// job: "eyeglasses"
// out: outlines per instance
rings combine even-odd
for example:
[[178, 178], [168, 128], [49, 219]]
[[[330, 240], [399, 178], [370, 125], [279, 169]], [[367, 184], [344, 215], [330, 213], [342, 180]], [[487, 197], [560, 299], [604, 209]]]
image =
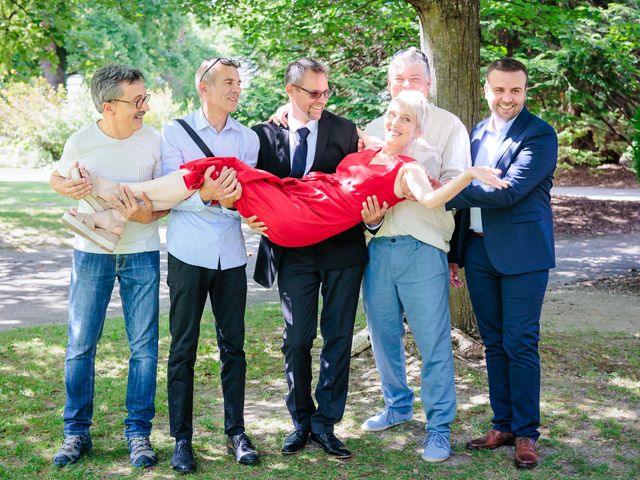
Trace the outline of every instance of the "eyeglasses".
[[327, 89], [323, 91], [317, 90], [309, 90], [301, 86], [297, 85], [294, 84], [294, 86], [304, 91], [309, 95], [310, 99], [315, 100], [319, 99], [322, 95], [325, 98], [329, 98], [332, 92], [332, 89]]
[[130, 101], [115, 99], [110, 100], [107, 102], [116, 102], [127, 103], [131, 104], [135, 106], [137, 110], [141, 109], [146, 102], [147, 104], [150, 98], [150, 94], [146, 93], [143, 97], [141, 97], [136, 100]]
[[221, 57], [214, 59], [207, 59], [206, 61], [214, 60], [212, 64], [204, 71], [200, 78], [200, 82], [202, 82], [205, 75], [219, 62], [223, 65], [227, 66], [231, 66], [237, 69], [239, 69], [241, 65], [239, 61], [232, 59]]

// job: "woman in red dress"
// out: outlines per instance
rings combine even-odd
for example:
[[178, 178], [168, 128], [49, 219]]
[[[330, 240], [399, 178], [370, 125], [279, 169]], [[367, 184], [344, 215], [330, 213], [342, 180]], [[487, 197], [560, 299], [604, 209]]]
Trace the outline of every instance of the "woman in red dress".
[[[497, 177], [498, 170], [487, 167], [473, 167], [435, 191], [424, 169], [413, 159], [404, 155], [424, 127], [426, 120], [427, 104], [422, 94], [415, 92], [404, 92], [392, 100], [385, 117], [385, 138], [381, 147], [351, 154], [343, 159], [335, 174], [312, 172], [301, 179], [293, 178], [281, 179], [265, 171], [251, 167], [232, 157], [205, 158], [184, 164], [180, 171], [151, 181], [120, 185], [129, 187], [136, 196], [145, 193], [153, 203], [154, 210], [166, 210], [186, 199], [201, 186], [207, 174], [217, 177], [224, 167], [235, 169], [241, 187], [234, 197], [221, 201], [229, 206], [233, 205], [243, 217], [257, 216], [266, 226], [270, 240], [284, 247], [299, 247], [313, 244], [339, 233], [361, 222], [362, 204], [371, 196], [376, 195], [380, 204], [386, 203], [390, 207], [403, 200], [403, 186], [411, 192], [412, 199], [421, 203], [427, 208], [439, 207], [469, 184], [475, 178], [499, 189], [509, 185]], [[91, 176], [93, 190], [86, 200], [98, 211], [90, 215], [79, 213], [73, 210], [63, 216], [63, 220], [72, 230], [112, 252], [125, 225], [125, 219], [116, 209], [101, 209], [112, 195], [118, 193], [118, 183]]]

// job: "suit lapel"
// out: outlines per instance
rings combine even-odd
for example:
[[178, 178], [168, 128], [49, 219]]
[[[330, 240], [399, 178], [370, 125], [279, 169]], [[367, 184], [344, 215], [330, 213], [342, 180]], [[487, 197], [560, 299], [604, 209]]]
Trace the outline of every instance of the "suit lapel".
[[495, 167], [499, 169], [504, 173], [508, 168], [512, 161], [512, 155], [507, 155], [507, 153], [513, 144], [519, 142], [522, 135], [523, 134], [528, 123], [529, 113], [525, 106], [507, 133], [497, 153]]
[[275, 145], [277, 164], [278, 172], [276, 175], [282, 178], [290, 176], [291, 170], [290, 145], [289, 140], [289, 129], [279, 126], [276, 133], [276, 145]]
[[319, 170], [320, 165], [324, 157], [324, 153], [326, 150], [331, 128], [331, 123], [328, 119], [327, 113], [323, 112], [318, 124], [318, 131], [316, 147], [314, 158], [310, 171], [315, 171]]
[[477, 128], [474, 129], [472, 133], [471, 146], [471, 152], [472, 164], [475, 164], [476, 158], [481, 142], [486, 130], [488, 123], [488, 119], [486, 119], [479, 124]]

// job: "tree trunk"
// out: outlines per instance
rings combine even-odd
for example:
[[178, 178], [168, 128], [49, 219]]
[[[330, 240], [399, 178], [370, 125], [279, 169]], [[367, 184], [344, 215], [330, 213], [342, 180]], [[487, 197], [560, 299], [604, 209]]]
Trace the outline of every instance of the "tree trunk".
[[54, 52], [57, 61], [55, 64], [48, 58], [40, 60], [40, 65], [43, 75], [47, 81], [47, 83], [53, 87], [57, 87], [64, 85], [65, 79], [66, 53], [65, 49], [58, 46], [53, 40], [45, 49], [48, 52]]
[[432, 72], [432, 81], [431, 96], [436, 105], [457, 115], [469, 130], [480, 118], [480, 41], [479, 0], [405, 0], [416, 9], [420, 20], [421, 30], [421, 46], [429, 60]]
[[[426, 54], [430, 64], [432, 73], [431, 97], [436, 105], [457, 115], [469, 130], [480, 120], [480, 39], [479, 0], [405, 0], [416, 9], [420, 20], [421, 32], [421, 48]], [[450, 297], [450, 307], [452, 319], [452, 326], [461, 330], [467, 335], [478, 337], [477, 323], [474, 316], [465, 282], [461, 289], [452, 289]]]

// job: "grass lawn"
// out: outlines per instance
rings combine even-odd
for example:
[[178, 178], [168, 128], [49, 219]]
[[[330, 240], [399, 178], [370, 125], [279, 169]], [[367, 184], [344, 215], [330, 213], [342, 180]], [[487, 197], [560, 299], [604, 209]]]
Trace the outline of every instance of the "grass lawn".
[[[198, 464], [196, 478], [323, 479], [570, 479], [640, 479], [640, 338], [629, 334], [596, 332], [558, 333], [544, 331], [541, 352], [543, 369], [541, 446], [542, 466], [531, 473], [513, 468], [513, 448], [506, 447], [490, 452], [466, 452], [464, 442], [491, 427], [484, 365], [456, 359], [458, 414], [452, 429], [454, 456], [444, 464], [430, 465], [419, 459], [425, 420], [416, 388], [415, 418], [411, 422], [378, 434], [363, 433], [358, 425], [382, 406], [378, 379], [370, 350], [353, 360], [346, 415], [335, 431], [355, 454], [349, 461], [331, 459], [315, 446], [289, 458], [279, 454], [282, 438], [293, 429], [283, 401], [286, 391], [280, 347], [282, 327], [279, 306], [265, 305], [248, 309], [246, 344], [248, 371], [245, 411], [246, 428], [261, 453], [262, 463], [256, 467], [240, 467], [225, 450], [218, 355], [211, 315], [205, 316], [196, 369], [195, 434], [194, 443]], [[169, 345], [168, 320], [162, 316], [156, 414], [152, 438], [161, 463], [153, 469], [137, 470], [130, 467], [123, 429], [128, 350], [122, 319], [107, 320], [98, 352], [92, 452], [77, 464], [59, 469], [50, 462], [62, 439], [62, 411], [65, 397], [64, 382], [65, 326], [48, 326], [19, 329], [0, 333], [0, 479], [175, 478], [169, 464], [174, 442], [168, 435], [166, 368]], [[71, 237], [58, 218], [75, 202], [55, 194], [46, 183], [0, 183], [0, 246], [36, 248], [71, 244]], [[413, 386], [418, 386], [420, 362], [410, 357], [407, 370]], [[313, 351], [316, 367], [319, 350]], [[357, 324], [365, 323], [361, 314]]]
[[72, 236], [64, 227], [60, 219], [66, 209], [78, 205], [76, 201], [62, 196], [53, 191], [47, 183], [37, 182], [0, 182], [0, 237], [4, 243], [14, 246], [55, 246], [65, 242], [71, 246]]
[[[278, 306], [250, 307], [246, 317], [248, 374], [245, 410], [247, 430], [261, 453], [262, 463], [256, 467], [241, 467], [225, 452], [218, 356], [210, 315], [204, 319], [196, 371], [195, 434], [194, 443], [198, 464], [196, 478], [405, 479], [416, 478], [491, 479], [640, 478], [640, 426], [637, 418], [640, 404], [640, 348], [638, 339], [620, 334], [545, 334], [541, 350], [543, 366], [543, 424], [541, 444], [542, 466], [533, 472], [517, 471], [512, 465], [513, 449], [506, 447], [490, 452], [467, 452], [463, 442], [488, 428], [490, 415], [484, 367], [457, 360], [458, 417], [452, 428], [455, 455], [446, 464], [428, 465], [418, 457], [424, 431], [424, 417], [418, 401], [414, 421], [376, 435], [359, 431], [359, 424], [382, 405], [372, 356], [366, 353], [353, 360], [347, 412], [336, 432], [354, 453], [353, 459], [345, 461], [332, 460], [315, 446], [286, 459], [278, 453], [283, 436], [292, 429], [283, 401], [286, 390], [280, 348], [281, 322]], [[0, 333], [0, 478], [15, 479], [54, 478], [174, 478], [169, 463], [174, 442], [168, 435], [166, 373], [169, 339], [167, 318], [162, 316], [156, 417], [152, 438], [161, 462], [151, 470], [131, 469], [122, 430], [128, 354], [122, 319], [107, 320], [98, 352], [92, 453], [75, 465], [59, 469], [50, 462], [62, 439], [62, 410], [65, 398], [63, 379], [66, 332], [65, 326], [46, 326]], [[418, 385], [419, 363], [411, 358], [408, 369], [413, 385]]]

